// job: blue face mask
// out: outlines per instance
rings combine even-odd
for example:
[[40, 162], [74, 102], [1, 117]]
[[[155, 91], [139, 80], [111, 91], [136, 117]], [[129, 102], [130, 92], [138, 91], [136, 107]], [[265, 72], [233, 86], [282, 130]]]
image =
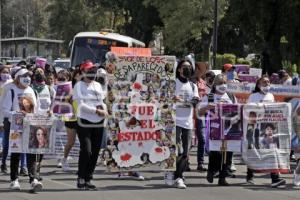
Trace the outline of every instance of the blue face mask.
[[232, 70], [230, 71], [228, 71], [227, 74], [227, 80], [234, 80], [234, 71]]

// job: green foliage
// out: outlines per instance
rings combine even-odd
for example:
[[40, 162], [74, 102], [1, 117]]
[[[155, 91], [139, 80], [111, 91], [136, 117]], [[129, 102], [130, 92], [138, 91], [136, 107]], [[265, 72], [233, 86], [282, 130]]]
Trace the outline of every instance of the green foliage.
[[290, 75], [298, 74], [296, 73], [298, 72], [297, 65], [292, 63], [292, 62], [287, 60], [283, 60], [282, 62], [282, 66], [284, 70], [285, 69]]
[[236, 64], [240, 64], [251, 65], [251, 64], [252, 63], [244, 58], [238, 58], [236, 62]]
[[216, 69], [221, 69], [224, 64], [228, 63], [232, 64], [236, 64], [236, 56], [233, 54], [226, 54], [220, 55], [222, 54], [217, 54], [216, 57]]

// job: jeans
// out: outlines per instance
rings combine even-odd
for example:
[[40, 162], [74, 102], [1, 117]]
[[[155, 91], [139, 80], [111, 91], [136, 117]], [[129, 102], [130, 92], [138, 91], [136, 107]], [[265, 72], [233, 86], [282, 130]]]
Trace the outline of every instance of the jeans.
[[176, 126], [176, 143], [177, 143], [179, 147], [179, 151], [176, 163], [176, 170], [174, 174], [174, 178], [175, 180], [178, 178], [183, 178], [183, 173], [186, 169], [188, 165], [188, 156], [191, 145], [192, 131], [191, 129], [187, 129], [180, 127]]
[[[102, 123], [98, 123], [96, 124], [83, 119], [80, 120], [86, 125], [87, 124], [92, 124], [93, 126], [94, 127], [81, 127], [78, 123], [77, 132], [80, 144], [80, 149], [78, 165], [78, 178], [84, 179], [87, 182], [91, 180], [96, 166], [102, 141], [104, 128]], [[95, 127], [94, 128], [95, 124], [100, 126]]]
[[[4, 133], [2, 143], [3, 148], [2, 161], [2, 165], [5, 166], [6, 166], [6, 162], [8, 154], [9, 147], [9, 143], [10, 127], [10, 123], [8, 119], [6, 118], [5, 117], [3, 124], [4, 122]], [[26, 156], [27, 155], [23, 154], [21, 156], [21, 166], [22, 168], [26, 167]]]
[[204, 163], [204, 159], [205, 143], [205, 139], [203, 131], [204, 126], [203, 125], [203, 121], [200, 119], [196, 119], [196, 130], [195, 132], [198, 140], [197, 153], [197, 161], [198, 165], [200, 165]]
[[[34, 179], [38, 179], [37, 170], [37, 162], [38, 164], [40, 155], [38, 154], [26, 154], [28, 171], [29, 181], [30, 184]], [[18, 175], [19, 175], [18, 171], [19, 167], [19, 163], [21, 155], [20, 153], [11, 153], [10, 166], [10, 175], [11, 181], [18, 179]]]

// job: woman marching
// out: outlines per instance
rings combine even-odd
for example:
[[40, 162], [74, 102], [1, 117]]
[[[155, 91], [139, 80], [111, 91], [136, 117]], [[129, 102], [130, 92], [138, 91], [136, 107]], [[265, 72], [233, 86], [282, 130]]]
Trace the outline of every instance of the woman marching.
[[[235, 96], [227, 92], [227, 79], [225, 75], [220, 74], [215, 77], [212, 87], [211, 93], [204, 97], [203, 98], [199, 108], [198, 115], [202, 116], [209, 113], [211, 109], [214, 110], [217, 103], [235, 104], [236, 100]], [[226, 156], [224, 156], [224, 152], [218, 151], [209, 151], [209, 160], [207, 176], [207, 180], [209, 183], [213, 183], [214, 174], [219, 172], [219, 178], [218, 185], [223, 186], [227, 186], [229, 185], [226, 180], [226, 176], [228, 176], [232, 160], [232, 152], [225, 152]]]
[[[270, 88], [270, 81], [268, 77], [264, 76], [257, 80], [255, 88], [253, 92], [249, 97], [248, 99], [248, 103], [274, 103], [275, 101], [273, 94], [269, 92]], [[271, 187], [276, 187], [281, 186], [286, 184], [286, 181], [280, 177], [279, 173], [272, 173], [270, 174], [271, 178]], [[254, 172], [252, 169], [248, 168], [247, 169], [247, 177], [246, 179], [247, 183], [253, 185], [254, 183], [254, 179], [253, 181], [254, 176]]]
[[78, 106], [77, 115], [78, 121], [78, 126], [76, 127], [79, 140], [80, 144], [80, 150], [78, 166], [78, 171], [77, 188], [79, 189], [96, 190], [96, 186], [91, 183], [96, 165], [100, 149], [104, 127], [104, 121], [108, 115], [107, 108], [103, 100], [106, 96], [106, 92], [102, 89], [101, 85], [97, 82], [95, 80], [97, 69], [95, 65], [91, 61], [87, 61], [80, 65], [80, 69], [82, 77], [82, 80], [76, 83], [74, 89], [73, 100], [77, 102]]
[[[29, 86], [31, 82], [31, 74], [28, 70], [24, 68], [20, 68], [15, 74], [15, 80], [9, 91], [6, 92], [4, 98], [3, 98], [2, 109], [4, 113], [4, 116], [11, 120], [12, 114], [15, 112], [19, 112], [25, 115], [28, 113], [35, 113], [36, 111], [37, 101], [36, 96], [32, 88]], [[38, 181], [37, 170], [37, 154], [26, 154], [29, 179], [30, 186], [32, 191], [35, 192], [41, 190], [43, 187], [42, 182]], [[10, 179], [11, 177], [10, 189], [15, 190], [20, 190], [20, 185], [18, 179], [18, 172], [20, 157], [20, 153], [11, 153], [10, 166]]]

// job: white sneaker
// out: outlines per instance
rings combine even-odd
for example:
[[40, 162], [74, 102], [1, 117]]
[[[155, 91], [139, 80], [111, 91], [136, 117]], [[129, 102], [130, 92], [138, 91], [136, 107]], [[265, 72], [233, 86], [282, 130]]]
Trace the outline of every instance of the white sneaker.
[[294, 172], [294, 181], [293, 181], [295, 186], [298, 186], [299, 188], [300, 184], [300, 174], [296, 174], [296, 172]]
[[174, 173], [172, 172], [165, 172], [164, 178], [165, 184], [169, 186], [173, 186], [174, 184]]
[[230, 167], [230, 170], [233, 172], [237, 171], [237, 170], [234, 163], [232, 163]]
[[42, 190], [43, 186], [41, 182], [40, 182], [36, 179], [35, 178], [31, 184], [31, 190], [35, 192], [40, 191]]
[[146, 179], [138, 172], [131, 172], [130, 171], [129, 176], [131, 176], [133, 179], [142, 181]]
[[62, 159], [58, 159], [57, 162], [57, 168], [62, 168]]
[[20, 190], [21, 189], [20, 186], [18, 179], [15, 180], [11, 182], [9, 187], [10, 187], [11, 190]]
[[67, 159], [63, 158], [62, 161], [62, 167], [63, 171], [66, 171], [64, 172], [69, 171], [71, 170]]
[[187, 186], [185, 184], [183, 180], [184, 179], [178, 178], [175, 180], [176, 187], [180, 189], [186, 189]]

